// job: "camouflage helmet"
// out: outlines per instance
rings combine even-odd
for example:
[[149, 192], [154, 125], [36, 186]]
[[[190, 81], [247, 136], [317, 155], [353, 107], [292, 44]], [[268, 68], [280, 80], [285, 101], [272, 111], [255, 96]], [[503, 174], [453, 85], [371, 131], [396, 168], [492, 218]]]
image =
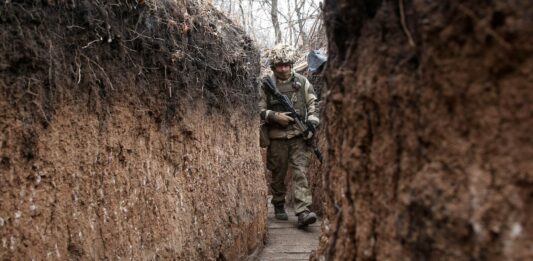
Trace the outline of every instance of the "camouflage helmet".
[[283, 63], [287, 63], [294, 64], [296, 60], [296, 50], [291, 46], [284, 44], [278, 44], [273, 48], [269, 51], [268, 56], [270, 66], [272, 67], [277, 64]]

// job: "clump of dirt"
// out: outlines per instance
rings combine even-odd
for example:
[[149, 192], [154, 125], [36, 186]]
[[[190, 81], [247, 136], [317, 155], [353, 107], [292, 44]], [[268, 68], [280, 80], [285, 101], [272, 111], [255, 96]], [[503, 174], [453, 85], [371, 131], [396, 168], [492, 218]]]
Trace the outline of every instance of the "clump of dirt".
[[331, 0], [326, 2], [325, 9], [329, 43], [329, 61], [326, 79], [329, 92], [325, 109], [325, 128], [329, 149], [328, 171], [325, 177], [326, 221], [316, 259], [337, 260], [353, 259], [364, 260], [392, 260], [401, 259], [424, 260], [528, 260], [533, 258], [533, 215], [531, 205], [533, 201], [533, 141], [530, 136], [533, 123], [533, 90], [531, 86], [533, 70], [533, 3], [525, 1], [402, 1], [363, 1]]
[[14, 3], [7, 1], [0, 10], [0, 148], [0, 258], [5, 259], [134, 259], [233, 260], [242, 258], [262, 245], [266, 227], [266, 187], [258, 142], [258, 122], [255, 106], [259, 55], [254, 43], [227, 19], [209, 6], [192, 1], [18, 1]]

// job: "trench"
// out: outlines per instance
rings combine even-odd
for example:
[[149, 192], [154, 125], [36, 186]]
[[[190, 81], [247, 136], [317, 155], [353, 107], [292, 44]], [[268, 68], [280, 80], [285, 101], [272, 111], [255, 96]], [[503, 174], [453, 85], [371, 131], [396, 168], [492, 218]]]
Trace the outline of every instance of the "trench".
[[167, 260], [528, 260], [532, 259], [533, 148], [530, 132], [533, 120], [531, 77], [533, 73], [532, 30], [533, 5], [525, 1], [494, 2], [490, 1], [367, 1], [327, 0], [324, 5], [329, 57], [321, 90], [323, 125], [317, 136], [326, 164], [311, 163], [308, 176], [314, 199], [312, 209], [320, 214], [319, 222], [303, 230], [296, 229], [294, 216], [287, 222], [275, 220], [268, 199], [268, 177], [258, 140], [257, 77], [260, 73], [259, 52], [252, 39], [219, 12], [196, 1], [120, 1], [105, 3], [98, 1], [3, 1], [0, 8], [0, 256], [1, 260], [94, 260], [98, 259]]
[[[0, 259], [5, 260], [37, 260], [41, 259], [70, 260], [122, 259], [139, 260], [236, 260], [252, 259], [271, 260], [262, 256], [274, 240], [269, 228], [273, 223], [267, 204], [267, 183], [258, 136], [259, 120], [256, 105], [259, 52], [253, 41], [220, 12], [200, 2], [148, 1], [119, 1], [115, 4], [95, 2], [44, 2], [23, 1], [16, 3], [2, 3], [0, 10], [0, 128], [2, 132], [0, 136]], [[299, 257], [307, 257], [316, 246], [320, 229], [317, 224], [309, 234], [316, 240], [299, 253]], [[287, 225], [296, 223], [293, 216]]]

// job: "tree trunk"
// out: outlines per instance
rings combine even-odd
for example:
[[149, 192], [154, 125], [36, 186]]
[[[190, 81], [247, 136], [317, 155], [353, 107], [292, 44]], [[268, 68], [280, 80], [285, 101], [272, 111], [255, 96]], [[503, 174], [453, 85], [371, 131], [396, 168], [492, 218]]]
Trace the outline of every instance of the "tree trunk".
[[241, 14], [241, 23], [244, 30], [247, 31], [246, 26], [246, 19], [244, 11], [242, 4], [242, 0], [238, 0], [240, 1], [238, 3]]
[[300, 38], [302, 41], [302, 45], [307, 45], [307, 35], [306, 35], [304, 26], [305, 24], [303, 15], [301, 10], [303, 6], [304, 6], [306, 1], [304, 0], [300, 0], [300, 3], [298, 3], [298, 0], [294, 0], [295, 6], [295, 11], [297, 16], [297, 20], [299, 29], [299, 34], [297, 40], [297, 42]]
[[271, 0], [271, 15], [272, 23], [274, 28], [275, 34], [275, 42], [276, 44], [281, 43], [282, 38], [281, 33], [280, 26], [278, 18], [278, 0]]

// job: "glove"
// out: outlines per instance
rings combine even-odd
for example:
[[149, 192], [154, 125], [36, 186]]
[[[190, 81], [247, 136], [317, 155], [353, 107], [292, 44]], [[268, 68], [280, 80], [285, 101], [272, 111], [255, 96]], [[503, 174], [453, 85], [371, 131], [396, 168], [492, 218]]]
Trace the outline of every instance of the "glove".
[[294, 122], [294, 120], [292, 117], [288, 116], [289, 112], [275, 112], [273, 116], [273, 120], [279, 124], [285, 127]]

